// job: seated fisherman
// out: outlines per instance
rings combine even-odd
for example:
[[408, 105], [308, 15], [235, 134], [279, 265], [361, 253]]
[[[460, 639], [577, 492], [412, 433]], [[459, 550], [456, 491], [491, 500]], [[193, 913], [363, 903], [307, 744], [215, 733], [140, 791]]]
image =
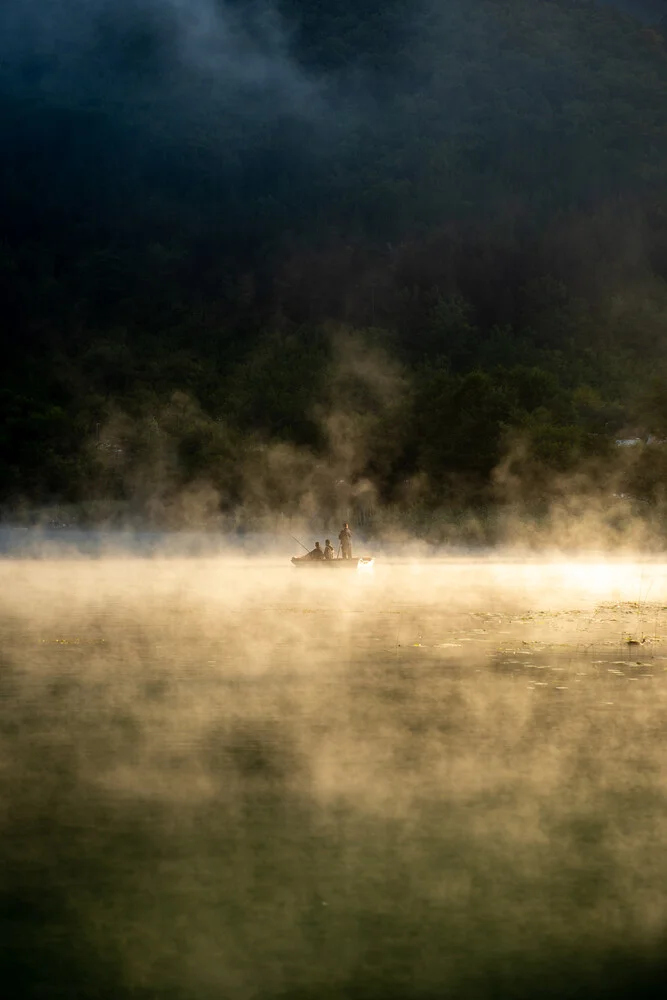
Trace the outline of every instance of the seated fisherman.
[[315, 548], [309, 552], [305, 558], [313, 560], [321, 560], [325, 559], [325, 555], [321, 548], [319, 541], [315, 541]]
[[334, 550], [329, 539], [327, 539], [325, 543], [324, 555], [325, 559], [330, 560], [334, 560]]

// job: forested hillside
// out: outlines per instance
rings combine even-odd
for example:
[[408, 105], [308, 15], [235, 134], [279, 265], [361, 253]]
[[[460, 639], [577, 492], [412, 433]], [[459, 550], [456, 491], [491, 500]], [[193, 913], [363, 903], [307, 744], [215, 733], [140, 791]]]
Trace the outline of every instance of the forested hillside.
[[[54, 500], [113, 502], [151, 518], [188, 519], [188, 511], [335, 510], [364, 495], [398, 507], [503, 503], [511, 495], [543, 497], [565, 475], [580, 468], [603, 490], [620, 463], [616, 437], [667, 433], [663, 387], [667, 364], [667, 30], [606, 4], [553, 0], [281, 0], [272, 5], [238, 0], [65, 1], [47, 18], [36, 2], [8, 0], [0, 13], [0, 112], [5, 139], [0, 147], [0, 280], [3, 364], [0, 379], [0, 501], [8, 508]], [[667, 461], [657, 445], [632, 452], [612, 488], [659, 500]]]
[[600, 0], [600, 2], [617, 8], [635, 18], [651, 23], [659, 23], [665, 16], [666, 12], [664, 4], [661, 0]]

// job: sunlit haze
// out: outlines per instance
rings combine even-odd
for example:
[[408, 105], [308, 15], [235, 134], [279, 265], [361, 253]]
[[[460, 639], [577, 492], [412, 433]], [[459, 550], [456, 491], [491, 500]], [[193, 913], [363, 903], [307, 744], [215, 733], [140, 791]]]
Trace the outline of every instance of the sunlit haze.
[[608, 995], [618, 986], [650, 983], [660, 957], [667, 896], [662, 858], [667, 650], [667, 564], [656, 561], [552, 562], [505, 560], [486, 554], [478, 558], [384, 561], [367, 574], [301, 573], [279, 558], [8, 560], [1, 564], [3, 669], [3, 848], [9, 889], [19, 914], [2, 926], [15, 982], [48, 985], [62, 962], [109, 995], [183, 996], [540, 996], [546, 968], [556, 997], [583, 983]]

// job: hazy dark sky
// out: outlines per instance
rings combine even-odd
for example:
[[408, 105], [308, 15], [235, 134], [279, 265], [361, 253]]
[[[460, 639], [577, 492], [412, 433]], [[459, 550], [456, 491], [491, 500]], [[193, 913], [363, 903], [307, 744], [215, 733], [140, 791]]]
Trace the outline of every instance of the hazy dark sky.
[[[304, 69], [304, 60], [296, 60], [298, 19], [307, 16], [307, 4], [283, 1], [281, 9], [291, 11], [289, 19], [277, 13], [280, 5], [258, 0], [63, 0], [4, 0], [0, 6], [0, 84], [4, 90], [56, 103], [117, 106], [120, 101], [135, 104], [172, 100], [177, 105], [190, 99], [194, 114], [206, 103], [230, 104], [243, 95], [251, 104], [267, 98], [274, 111], [316, 118], [326, 111], [324, 94], [330, 82], [322, 70]], [[650, 0], [599, 0], [645, 17], [658, 17], [666, 4]], [[384, 7], [397, 10], [397, 21], [408, 32], [410, 13], [424, 7], [422, 0], [395, 0]], [[318, 13], [316, 30], [327, 33], [329, 14]], [[331, 10], [342, 9], [338, 24], [345, 22], [345, 4], [336, 3]], [[355, 66], [346, 66], [347, 76], [355, 77]], [[362, 6], [374, 17], [370, 0]], [[430, 0], [437, 5], [447, 0]]]
[[91, 142], [112, 141], [116, 155], [126, 139], [135, 158], [147, 155], [151, 148], [169, 149], [179, 158], [197, 150], [204, 156], [213, 152], [229, 165], [237, 150], [273, 148], [278, 131], [283, 149], [300, 147], [303, 159], [327, 150], [347, 124], [372, 112], [372, 101], [361, 77], [352, 66], [347, 84], [342, 74], [306, 69], [294, 58], [293, 29], [265, 0], [237, 3], [226, 0], [32, 0], [4, 0], [0, 6], [0, 96], [19, 159], [22, 141], [31, 130], [44, 151], [49, 134], [64, 133], [51, 149], [56, 157], [66, 152], [68, 130], [80, 128], [83, 119]]
[[314, 85], [289, 57], [287, 36], [274, 9], [262, 3], [231, 5], [223, 0], [62, 0], [56, 5], [46, 0], [5, 0], [0, 11], [0, 48], [5, 85], [11, 77], [13, 86], [86, 103], [106, 87], [119, 88], [126, 86], [138, 96], [156, 84], [170, 92], [179, 81], [200, 82], [217, 93], [221, 87], [269, 91], [274, 102], [297, 106], [313, 99]]
[[[236, 183], [271, 188], [271, 175], [281, 171], [281, 156], [307, 163], [340, 121], [324, 79], [302, 69], [290, 53], [290, 36], [274, 9], [265, 3], [230, 4], [224, 0], [59, 0], [5, 0], [0, 6], [0, 112], [4, 116], [6, 142], [0, 155], [0, 179], [6, 170], [16, 224], [28, 228], [41, 214], [59, 214], [67, 201], [93, 227], [105, 212], [129, 209], [137, 191], [145, 202], [147, 189], [156, 198], [165, 193], [173, 206], [185, 193], [187, 201], [234, 200]], [[177, 229], [181, 222], [164, 216], [166, 225]]]
[[[353, 0], [336, 0], [313, 13], [305, 0], [91, 0], [4, 0], [0, 4], [0, 111], [5, 121], [5, 141], [0, 152], [0, 183], [7, 171], [19, 225], [71, 201], [92, 226], [97, 215], [89, 209], [106, 198], [114, 213], [136, 197], [145, 202], [146, 185], [157, 195], [167, 186], [171, 207], [192, 198], [205, 206], [211, 197], [219, 204], [236, 203], [241, 186], [286, 205], [306, 174], [313, 199], [317, 197], [314, 172], [330, 173], [331, 151], [359, 174], [358, 144], [363, 143], [373, 170], [383, 171], [383, 133], [398, 128], [407, 166], [395, 156], [392, 171], [409, 175], [410, 129], [430, 129], [440, 138], [456, 125], [456, 102], [434, 95], [419, 126], [409, 114], [397, 118], [390, 105], [401, 88], [400, 73], [389, 67], [393, 29], [408, 39], [415, 13], [427, 4], [447, 13], [449, 0], [362, 0], [366, 26], [360, 34]], [[442, 35], [442, 46], [428, 45], [453, 67], [459, 54], [459, 40], [450, 33], [447, 17], [424, 20]], [[401, 47], [412, 59], [412, 70], [430, 86], [428, 68], [421, 63], [419, 40]], [[342, 46], [332, 34], [351, 20], [354, 28]], [[363, 46], [386, 48], [365, 61]], [[528, 94], [534, 91], [530, 78], [522, 81]], [[494, 59], [494, 44], [480, 49]], [[486, 81], [472, 81], [483, 94]], [[550, 88], [562, 86], [554, 75]], [[459, 59], [467, 59], [464, 43]], [[411, 89], [419, 96], [420, 82]]]

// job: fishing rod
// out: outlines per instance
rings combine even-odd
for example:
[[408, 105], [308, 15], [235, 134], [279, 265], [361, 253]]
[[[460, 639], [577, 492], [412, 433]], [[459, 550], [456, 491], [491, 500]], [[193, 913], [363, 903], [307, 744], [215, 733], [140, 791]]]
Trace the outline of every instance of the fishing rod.
[[290, 534], [289, 538], [290, 537], [302, 547], [306, 552], [310, 551], [299, 539], [294, 536]]

